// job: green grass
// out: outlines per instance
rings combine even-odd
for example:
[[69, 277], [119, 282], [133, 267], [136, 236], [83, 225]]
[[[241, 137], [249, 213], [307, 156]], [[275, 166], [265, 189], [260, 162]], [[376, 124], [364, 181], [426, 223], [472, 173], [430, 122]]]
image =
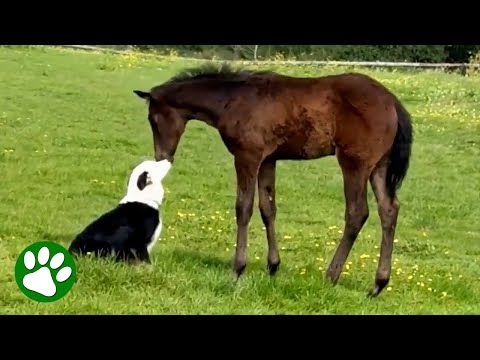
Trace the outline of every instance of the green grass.
[[[153, 146], [144, 103], [131, 92], [135, 89], [146, 89], [165, 80], [188, 63], [175, 58], [156, 60], [150, 57], [109, 55], [56, 49], [23, 47], [0, 47], [0, 70], [2, 93], [0, 100], [0, 217], [0, 312], [8, 314], [404, 314], [480, 314], [480, 268], [477, 262], [480, 254], [480, 106], [480, 78], [430, 72], [406, 73], [375, 70], [361, 70], [379, 79], [397, 94], [414, 116], [415, 140], [410, 171], [399, 194], [402, 203], [394, 252], [395, 263], [390, 287], [376, 299], [367, 299], [366, 294], [373, 282], [380, 239], [380, 226], [372, 193], [369, 188], [370, 217], [353, 248], [346, 271], [336, 287], [324, 281], [324, 273], [343, 228], [344, 205], [340, 170], [334, 158], [303, 162], [283, 162], [278, 165], [278, 206], [277, 229], [282, 264], [276, 278], [266, 275], [266, 241], [257, 207], [251, 222], [246, 273], [238, 284], [234, 285], [230, 268], [235, 236], [234, 206], [235, 186], [232, 159], [214, 129], [198, 122], [190, 123], [178, 149], [175, 165], [164, 183], [167, 190], [163, 208], [164, 230], [153, 254], [153, 266], [132, 267], [93, 259], [83, 259], [77, 262], [77, 281], [69, 295], [54, 303], [36, 303], [23, 296], [15, 283], [13, 271], [18, 254], [30, 243], [49, 239], [67, 247], [75, 234], [96, 217], [116, 204], [123, 195], [128, 175], [134, 166], [153, 155]], [[282, 73], [310, 76], [345, 71], [340, 68], [274, 68]]]

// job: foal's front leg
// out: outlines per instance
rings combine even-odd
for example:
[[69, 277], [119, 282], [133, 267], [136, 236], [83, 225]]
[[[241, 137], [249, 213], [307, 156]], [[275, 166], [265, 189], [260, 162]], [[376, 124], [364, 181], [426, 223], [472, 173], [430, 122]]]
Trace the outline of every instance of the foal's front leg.
[[273, 159], [272, 161], [265, 160], [261, 165], [259, 170], [258, 177], [259, 206], [261, 217], [266, 229], [266, 233], [268, 248], [267, 268], [271, 276], [274, 275], [277, 271], [280, 264], [280, 258], [275, 233], [276, 202], [275, 197], [275, 183], [276, 163]]
[[246, 252], [248, 233], [248, 227], [253, 211], [253, 206], [258, 170], [260, 162], [250, 156], [241, 155], [235, 157], [235, 167], [237, 178], [236, 218], [237, 228], [237, 232], [236, 247], [234, 263], [234, 270], [238, 279], [245, 269], [246, 265]]

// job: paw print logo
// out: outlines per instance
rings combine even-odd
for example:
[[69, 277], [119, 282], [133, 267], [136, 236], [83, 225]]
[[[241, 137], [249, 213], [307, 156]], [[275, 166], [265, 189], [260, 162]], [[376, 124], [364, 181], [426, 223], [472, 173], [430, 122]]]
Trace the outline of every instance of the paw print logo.
[[17, 284], [22, 292], [28, 297], [33, 300], [41, 302], [50, 302], [58, 300], [66, 295], [71, 289], [75, 281], [76, 267], [74, 260], [67, 249], [56, 243], [52, 242], [39, 242], [31, 245], [24, 249], [17, 260], [15, 268], [15, 276]]

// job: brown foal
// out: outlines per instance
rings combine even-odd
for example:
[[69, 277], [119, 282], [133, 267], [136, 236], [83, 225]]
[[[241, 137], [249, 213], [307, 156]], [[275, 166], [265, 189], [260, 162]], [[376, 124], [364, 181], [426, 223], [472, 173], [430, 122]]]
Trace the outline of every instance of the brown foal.
[[280, 258], [275, 235], [275, 170], [277, 160], [308, 160], [335, 155], [342, 170], [345, 201], [345, 225], [343, 235], [327, 271], [327, 278], [336, 283], [354, 243], [369, 214], [367, 202], [367, 185], [369, 181], [376, 197], [382, 229], [380, 257], [373, 288], [369, 291], [369, 296], [377, 296], [390, 280], [393, 243], [399, 208], [396, 194], [408, 170], [413, 136], [410, 116], [395, 95], [371, 77], [356, 73], [350, 73], [312, 78], [297, 78], [270, 72], [236, 70], [224, 65], [217, 67], [207, 65], [181, 73], [147, 92], [135, 90], [136, 94], [149, 102], [148, 118], [151, 126], [156, 160], [168, 159], [172, 161], [188, 120], [196, 119], [216, 128], [229, 152], [233, 155], [237, 179], [236, 215], [237, 227], [236, 247], [233, 268], [239, 278], [246, 266], [248, 227], [253, 211], [255, 190], [258, 186], [259, 208], [266, 231], [268, 246], [268, 271], [273, 275], [278, 269]]

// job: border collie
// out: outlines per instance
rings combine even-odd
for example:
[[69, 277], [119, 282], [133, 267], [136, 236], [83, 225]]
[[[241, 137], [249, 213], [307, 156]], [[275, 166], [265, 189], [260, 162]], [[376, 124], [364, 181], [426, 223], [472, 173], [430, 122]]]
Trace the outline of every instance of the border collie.
[[163, 200], [164, 192], [162, 181], [171, 168], [171, 163], [166, 160], [157, 162], [149, 160], [141, 163], [132, 171], [128, 182], [126, 195], [115, 208], [104, 214], [91, 223], [80, 233], [75, 237], [68, 250], [73, 255], [78, 255], [92, 253], [97, 256], [104, 257], [111, 257], [117, 260], [150, 262], [150, 253], [155, 243], [161, 235], [162, 221], [160, 214], [160, 207]]

